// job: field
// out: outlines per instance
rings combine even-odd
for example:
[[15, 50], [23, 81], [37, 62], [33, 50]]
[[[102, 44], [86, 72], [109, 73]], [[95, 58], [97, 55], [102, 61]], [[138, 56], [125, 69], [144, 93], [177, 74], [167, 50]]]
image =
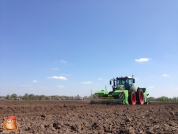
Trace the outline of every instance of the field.
[[[155, 103], [147, 105], [134, 105], [136, 106], [128, 105], [121, 105], [93, 104], [89, 104], [89, 101], [0, 101], [0, 115], [1, 123], [3, 123], [3, 118], [8, 116], [15, 115], [19, 124], [18, 131], [22, 134], [38, 133], [41, 134], [59, 134], [57, 133], [66, 134], [130, 134], [141, 134], [146, 133], [148, 134], [163, 133], [167, 134], [178, 133], [178, 104], [159, 103]], [[0, 133], [3, 133], [3, 129], [1, 125], [0, 129]], [[10, 133], [16, 133], [11, 131]]]

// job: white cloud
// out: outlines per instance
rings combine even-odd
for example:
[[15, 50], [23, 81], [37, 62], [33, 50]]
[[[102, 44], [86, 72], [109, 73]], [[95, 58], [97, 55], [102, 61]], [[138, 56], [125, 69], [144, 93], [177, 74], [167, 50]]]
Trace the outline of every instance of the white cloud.
[[166, 77], [170, 75], [167, 74], [163, 74], [162, 76]]
[[66, 61], [62, 60], [60, 61], [63, 63], [68, 63]]
[[102, 80], [102, 78], [98, 78], [98, 80]]
[[53, 70], [58, 70], [60, 68], [50, 68]]
[[38, 81], [34, 80], [32, 82], [36, 83]]
[[150, 58], [142, 58], [138, 59], [135, 59], [136, 62], [146, 62], [150, 60]]
[[62, 76], [52, 76], [47, 78], [52, 79], [56, 79], [63, 80], [67, 80], [67, 78]]
[[92, 84], [92, 82], [82, 82], [82, 84]]
[[153, 89], [154, 87], [155, 86], [150, 86], [147, 88]]
[[63, 85], [59, 85], [56, 87], [60, 88], [64, 88], [64, 86]]
[[135, 80], [139, 80], [139, 78], [135, 78]]

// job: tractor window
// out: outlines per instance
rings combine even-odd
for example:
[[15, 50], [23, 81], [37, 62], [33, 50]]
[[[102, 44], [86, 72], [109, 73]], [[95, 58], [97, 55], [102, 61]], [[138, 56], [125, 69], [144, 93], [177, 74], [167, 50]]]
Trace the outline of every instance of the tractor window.
[[131, 79], [117, 79], [116, 84], [117, 85], [123, 85], [127, 83], [127, 84], [132, 85], [133, 84], [133, 80]]
[[129, 81], [129, 85], [131, 85], [133, 81], [132, 80], [132, 79], [127, 80]]
[[116, 85], [124, 85], [126, 80], [124, 79], [118, 79], [116, 83]]
[[117, 80], [116, 85], [121, 85], [121, 80]]

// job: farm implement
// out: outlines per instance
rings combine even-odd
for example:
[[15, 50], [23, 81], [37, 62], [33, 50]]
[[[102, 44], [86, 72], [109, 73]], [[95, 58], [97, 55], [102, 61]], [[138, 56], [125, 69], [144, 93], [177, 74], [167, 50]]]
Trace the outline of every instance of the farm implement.
[[[102, 90], [96, 92], [91, 96], [91, 100], [90, 103], [92, 104], [96, 104], [107, 103], [105, 104], [111, 103], [128, 104], [134, 105], [137, 104], [148, 104], [147, 96], [149, 95], [146, 89], [147, 88], [142, 88], [135, 86], [134, 87], [135, 80], [132, 74], [132, 77], [126, 77], [128, 76], [122, 77], [117, 77], [110, 80], [110, 85], [112, 85], [112, 91]], [[113, 81], [113, 86], [112, 84]]]

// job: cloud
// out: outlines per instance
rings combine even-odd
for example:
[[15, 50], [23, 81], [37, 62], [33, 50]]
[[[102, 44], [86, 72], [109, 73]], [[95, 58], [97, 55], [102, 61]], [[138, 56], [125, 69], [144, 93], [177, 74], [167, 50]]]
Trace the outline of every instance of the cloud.
[[50, 68], [53, 70], [58, 70], [60, 68]]
[[92, 84], [92, 82], [82, 82], [82, 84]]
[[52, 77], [48, 77], [46, 78], [52, 79], [65, 80], [67, 80], [67, 78], [62, 76], [50, 76]]
[[135, 80], [139, 80], [140, 79], [135, 77]]
[[135, 59], [136, 62], [146, 62], [150, 60], [150, 58], [142, 58], [138, 59]]
[[59, 85], [56, 87], [60, 88], [64, 88], [64, 86], [63, 85]]
[[155, 86], [150, 86], [147, 88], [153, 89], [154, 87]]
[[102, 80], [102, 78], [98, 78], [98, 80]]
[[170, 76], [168, 74], [164, 74], [161, 76], [165, 77]]
[[34, 80], [32, 82], [36, 83], [38, 81]]
[[62, 60], [60, 61], [63, 63], [68, 63], [66, 61]]

